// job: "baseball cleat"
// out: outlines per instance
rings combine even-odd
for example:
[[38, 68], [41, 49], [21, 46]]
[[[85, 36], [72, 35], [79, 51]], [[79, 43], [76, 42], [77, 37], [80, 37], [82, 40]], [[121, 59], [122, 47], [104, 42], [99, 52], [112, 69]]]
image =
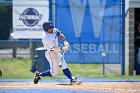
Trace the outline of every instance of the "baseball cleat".
[[73, 78], [70, 82], [70, 85], [79, 85], [83, 82], [77, 80], [77, 78], [74, 79]]
[[37, 70], [35, 73], [34, 82], [34, 84], [36, 84], [40, 81], [38, 80], [41, 80], [41, 76], [40, 78], [39, 73]]

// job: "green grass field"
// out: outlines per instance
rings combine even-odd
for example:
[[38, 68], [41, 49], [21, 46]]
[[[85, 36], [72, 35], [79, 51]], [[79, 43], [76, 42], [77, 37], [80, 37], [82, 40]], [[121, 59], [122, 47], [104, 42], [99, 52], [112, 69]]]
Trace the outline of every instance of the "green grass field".
[[[2, 70], [2, 74], [3, 74], [1, 78], [2, 79], [32, 79], [34, 77], [34, 73], [33, 73], [30, 71], [32, 63], [32, 61], [31, 60], [19, 59], [9, 59], [7, 60], [0, 60], [0, 69]], [[76, 76], [103, 76], [100, 70], [100, 65], [94, 64], [68, 64], [69, 68], [75, 77]], [[106, 75], [104, 76], [114, 78], [120, 77], [119, 78], [121, 77], [126, 78], [140, 78], [140, 74], [139, 76], [128, 76], [130, 77], [126, 76]], [[63, 76], [63, 74], [61, 70], [62, 69], [58, 69], [60, 70], [58, 75], [56, 76]]]
[[[17, 59], [9, 59], [7, 60], [0, 60], [0, 69], [2, 70], [3, 76], [1, 78], [11, 79], [12, 78], [18, 78], [22, 79], [27, 78], [32, 78], [34, 75], [35, 74], [30, 71], [32, 63], [31, 64], [31, 60]], [[69, 66], [68, 64], [69, 68], [73, 74], [73, 75], [78, 76], [90, 76], [97, 75], [99, 72], [99, 67], [100, 69], [99, 65], [85, 64], [82, 65], [78, 64], [69, 64]], [[56, 76], [63, 76], [62, 70], [60, 67], [59, 71], [60, 70], [58, 75]]]
[[1, 78], [8, 79], [21, 78], [19, 79], [29, 78], [33, 77], [34, 74], [30, 72], [31, 62], [31, 60], [16, 59], [10, 59], [12, 60], [9, 59], [7, 60], [0, 60], [0, 69], [2, 70], [2, 74], [3, 74]]

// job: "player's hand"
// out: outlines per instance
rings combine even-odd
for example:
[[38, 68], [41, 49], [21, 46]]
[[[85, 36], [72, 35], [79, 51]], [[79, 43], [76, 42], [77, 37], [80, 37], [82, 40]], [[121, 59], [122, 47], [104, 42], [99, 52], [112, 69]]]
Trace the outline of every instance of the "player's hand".
[[69, 44], [65, 39], [64, 44], [64, 46], [68, 48], [69, 48]]
[[63, 52], [64, 51], [68, 51], [68, 47], [64, 46], [66, 47], [62, 47]]

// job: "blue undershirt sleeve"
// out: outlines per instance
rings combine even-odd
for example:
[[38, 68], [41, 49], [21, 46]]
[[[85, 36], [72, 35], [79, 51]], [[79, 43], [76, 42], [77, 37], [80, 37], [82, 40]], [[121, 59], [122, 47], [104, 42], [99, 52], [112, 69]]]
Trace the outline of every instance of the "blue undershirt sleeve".
[[58, 37], [61, 33], [61, 31], [57, 30], [56, 33], [56, 34]]

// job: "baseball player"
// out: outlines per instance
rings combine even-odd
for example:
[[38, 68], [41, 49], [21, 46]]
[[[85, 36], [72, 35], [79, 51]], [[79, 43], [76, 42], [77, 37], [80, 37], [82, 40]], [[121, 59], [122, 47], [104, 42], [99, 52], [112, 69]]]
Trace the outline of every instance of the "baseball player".
[[[61, 63], [62, 67], [61, 65], [62, 69], [62, 70], [65, 76], [67, 76], [70, 80], [70, 84], [79, 83], [81, 82], [77, 81], [77, 78], [73, 77], [69, 69], [68, 70], [68, 66], [65, 60], [63, 59], [65, 58], [61, 59], [62, 55], [60, 52], [61, 51], [67, 51], [69, 47], [69, 43], [67, 41], [65, 37], [62, 33], [62, 32], [55, 28], [54, 27], [52, 22], [46, 22], [44, 23], [43, 24], [43, 31], [44, 29], [42, 40], [43, 45], [45, 49], [45, 56], [47, 59], [49, 63], [50, 67], [50, 69], [46, 71], [42, 72], [40, 72], [36, 71], [35, 74], [34, 80], [34, 84], [37, 84], [38, 82], [41, 78], [41, 77], [48, 76], [53, 76], [57, 75], [59, 67], [59, 64], [61, 61], [62, 64]], [[64, 43], [64, 47], [58, 47], [58, 37], [60, 37], [60, 38], [63, 42]], [[63, 61], [62, 63], [61, 60], [62, 61]]]

